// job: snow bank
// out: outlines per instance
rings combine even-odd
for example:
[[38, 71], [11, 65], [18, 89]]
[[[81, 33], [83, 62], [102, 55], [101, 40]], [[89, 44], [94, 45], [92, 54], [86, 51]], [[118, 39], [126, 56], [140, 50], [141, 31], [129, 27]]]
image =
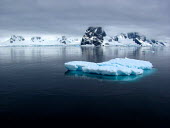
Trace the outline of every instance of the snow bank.
[[65, 62], [65, 67], [69, 70], [74, 71], [79, 70], [86, 73], [91, 73], [105, 75], [117, 75], [115, 76], [122, 75], [138, 75], [143, 74], [144, 69], [145, 70], [152, 69], [152, 67], [153, 67], [151, 63], [147, 61], [138, 60], [125, 58], [118, 58], [105, 62], [101, 63], [97, 63], [81, 61], [74, 61], [66, 63]]

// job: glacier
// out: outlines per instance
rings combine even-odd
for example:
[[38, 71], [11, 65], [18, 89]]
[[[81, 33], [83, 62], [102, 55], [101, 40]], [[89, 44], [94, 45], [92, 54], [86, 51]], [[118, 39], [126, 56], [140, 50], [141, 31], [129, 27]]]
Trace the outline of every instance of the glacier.
[[138, 60], [126, 58], [116, 58], [105, 62], [99, 63], [90, 62], [82, 61], [74, 61], [68, 62], [64, 64], [66, 68], [67, 69], [71, 71], [81, 71], [85, 73], [90, 73], [103, 75], [120, 76], [138, 75], [139, 75], [143, 74], [144, 70], [149, 70], [153, 68], [153, 64], [148, 61]]

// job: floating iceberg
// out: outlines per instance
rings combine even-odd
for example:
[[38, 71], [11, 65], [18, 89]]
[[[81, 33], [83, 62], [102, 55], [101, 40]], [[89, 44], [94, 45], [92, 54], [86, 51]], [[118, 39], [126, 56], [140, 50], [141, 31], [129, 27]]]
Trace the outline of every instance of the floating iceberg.
[[85, 73], [81, 71], [69, 71], [69, 70], [65, 72], [65, 76], [68, 78], [74, 78], [83, 79], [92, 80], [90, 79], [94, 80], [93, 79], [101, 81], [121, 81], [130, 82], [134, 81], [139, 80], [144, 77], [147, 76], [151, 75], [152, 74], [157, 70], [153, 69], [151, 70], [145, 70], [143, 74], [139, 75], [135, 75], [123, 76], [117, 76], [101, 75], [95, 74]]
[[100, 63], [87, 62], [83, 61], [73, 61], [65, 63], [65, 66], [68, 70], [73, 71], [81, 71], [85, 73], [90, 73], [104, 75], [112, 75], [116, 76], [123, 75], [138, 75], [143, 74], [144, 69], [145, 70], [152, 69], [152, 67], [153, 67], [151, 63], [147, 61], [138, 60], [125, 58], [115, 58], [117, 59], [112, 59], [112, 60]]

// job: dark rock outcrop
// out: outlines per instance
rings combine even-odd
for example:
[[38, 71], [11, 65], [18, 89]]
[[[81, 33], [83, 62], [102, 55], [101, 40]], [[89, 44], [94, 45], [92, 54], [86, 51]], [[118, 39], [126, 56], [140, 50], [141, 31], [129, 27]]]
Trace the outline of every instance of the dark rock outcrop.
[[62, 43], [66, 44], [67, 43], [67, 39], [66, 36], [62, 36], [61, 40], [59, 41]]
[[94, 44], [96, 46], [100, 46], [103, 42], [104, 39], [102, 38], [106, 36], [106, 34], [104, 30], [103, 31], [102, 27], [89, 27], [86, 31], [82, 39], [81, 44], [81, 45], [92, 44], [90, 45]]
[[129, 39], [133, 39], [135, 41], [137, 39], [144, 41], [146, 41], [146, 37], [145, 36], [140, 34], [137, 32], [129, 32], [131, 33], [127, 33], [127, 35]]
[[21, 36], [12, 35], [10, 39], [10, 43], [14, 43], [16, 41], [24, 41], [25, 39]]
[[67, 38], [66, 36], [62, 36], [58, 38], [57, 37], [57, 41], [61, 43], [66, 44], [71, 43]]
[[31, 40], [33, 42], [43, 42], [44, 40], [40, 37], [32, 37]]

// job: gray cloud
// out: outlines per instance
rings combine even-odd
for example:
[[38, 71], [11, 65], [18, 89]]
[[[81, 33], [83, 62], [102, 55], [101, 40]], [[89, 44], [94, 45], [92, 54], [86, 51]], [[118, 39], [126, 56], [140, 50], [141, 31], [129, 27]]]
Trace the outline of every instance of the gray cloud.
[[33, 34], [37, 35], [44, 34], [55, 34], [59, 33], [64, 34], [78, 35], [82, 35], [88, 26], [103, 26], [106, 30], [109, 35], [113, 35], [122, 32], [137, 31], [147, 35], [154, 38], [163, 40], [169, 38], [170, 32], [170, 18], [169, 14], [170, 10], [169, 8], [170, 2], [169, 0], [47, 0], [0, 0], [0, 37], [10, 36], [12, 34]]

